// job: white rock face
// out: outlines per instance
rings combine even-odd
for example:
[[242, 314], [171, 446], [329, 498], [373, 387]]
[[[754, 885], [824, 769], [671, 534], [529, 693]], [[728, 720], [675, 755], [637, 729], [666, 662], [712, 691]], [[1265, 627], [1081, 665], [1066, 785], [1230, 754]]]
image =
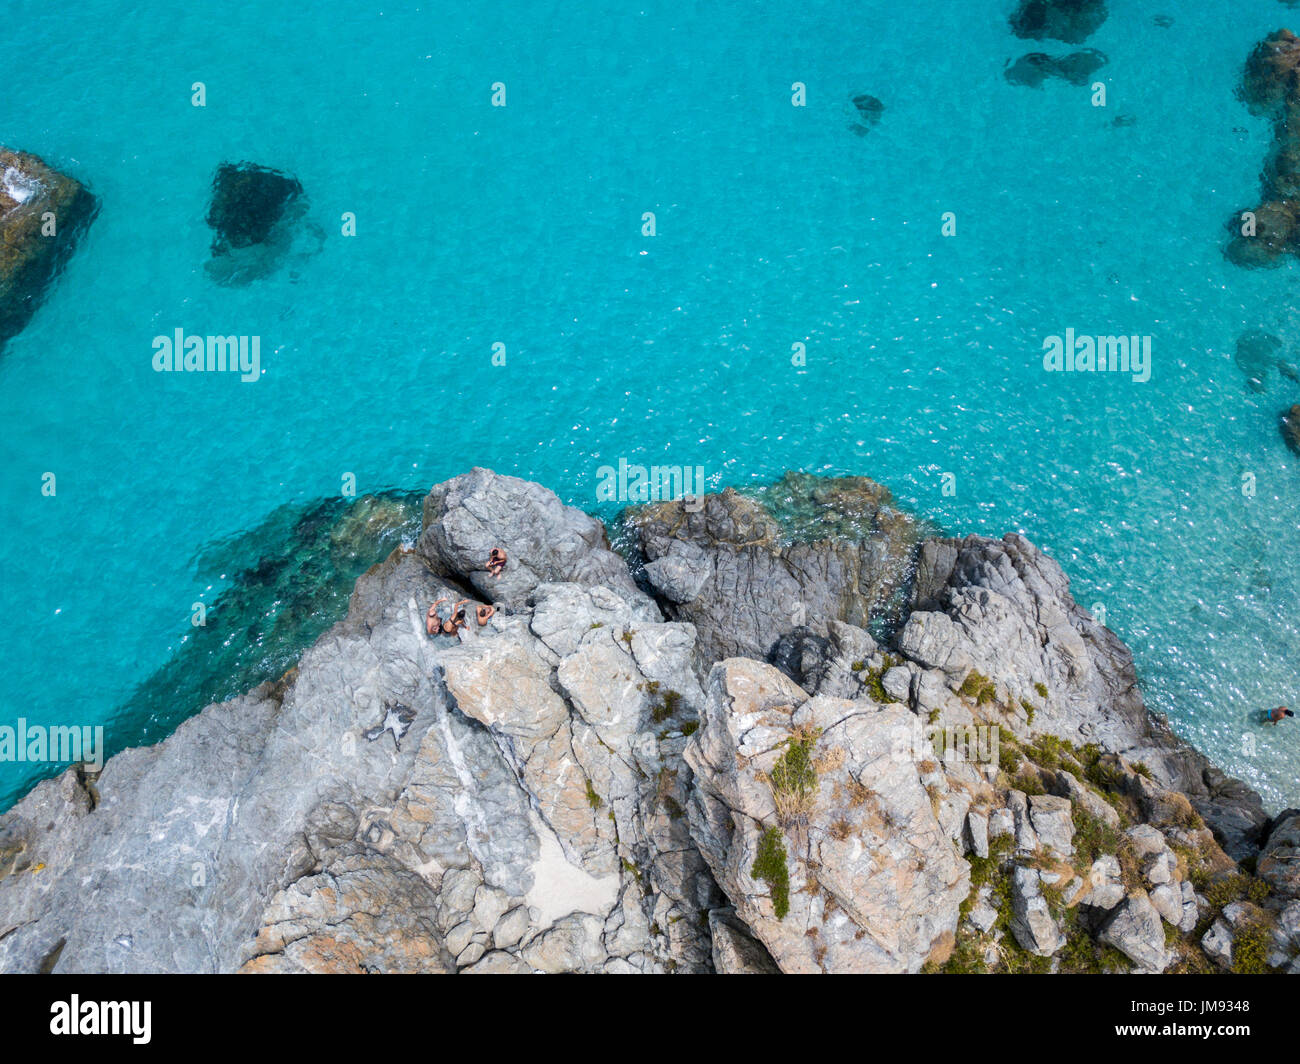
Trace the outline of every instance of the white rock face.
[[1041, 889], [1040, 873], [1034, 869], [1021, 866], [1014, 869], [1012, 876], [1013, 917], [1009, 926], [1017, 941], [1027, 950], [1039, 956], [1050, 956], [1064, 945], [1065, 939], [1051, 914]]
[[[821, 697], [812, 698], [774, 668], [748, 659], [731, 659], [714, 666], [706, 686], [701, 726], [684, 754], [697, 779], [690, 806], [692, 836], [737, 913], [785, 971], [916, 972], [955, 933], [958, 909], [969, 888], [968, 868], [937, 819], [914, 760], [893, 756], [897, 736], [910, 734], [911, 714], [899, 707]], [[821, 764], [818, 787], [805, 825], [781, 828], [768, 778], [791, 737], [819, 729], [813, 755]], [[776, 829], [788, 855], [789, 913], [778, 917], [769, 884], [751, 877], [763, 833]]]

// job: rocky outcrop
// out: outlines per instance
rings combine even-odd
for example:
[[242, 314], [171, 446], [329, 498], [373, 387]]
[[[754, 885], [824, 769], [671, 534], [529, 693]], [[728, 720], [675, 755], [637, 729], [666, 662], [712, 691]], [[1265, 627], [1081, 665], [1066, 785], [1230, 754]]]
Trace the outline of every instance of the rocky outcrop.
[[988, 701], [1008, 706], [1029, 725], [1027, 705], [1035, 709], [1031, 728], [1073, 742], [1096, 745], [1131, 762], [1143, 762], [1162, 787], [1184, 793], [1234, 856], [1245, 857], [1255, 852], [1268, 818], [1257, 795], [1210, 764], [1205, 757], [1177, 738], [1164, 720], [1147, 712], [1139, 690], [1130, 652], [1118, 638], [1073, 601], [1062, 569], [1025, 539], [1012, 533], [999, 542], [982, 537], [926, 541], [920, 550], [915, 581], [914, 608], [898, 638], [898, 650], [912, 662], [912, 688], [922, 711], [940, 707], [945, 685], [974, 673], [986, 679]]
[[[462, 970], [631, 971], [707, 969], [712, 961], [706, 914], [723, 903], [690, 839], [684, 812], [690, 778], [679, 753], [703, 696], [692, 670], [690, 627], [663, 621], [653, 603], [633, 589], [557, 582], [534, 586], [533, 604], [500, 614], [460, 639], [425, 635], [424, 610], [440, 595], [460, 596], [473, 574], [455, 569], [452, 551], [438, 555], [441, 577], [414, 551], [399, 549], [358, 581], [347, 617], [322, 636], [285, 680], [204, 710], [157, 746], [123, 752], [88, 786], [73, 771], [40, 785], [0, 820], [0, 849], [11, 856], [0, 881], [0, 970], [34, 971], [57, 952], [58, 971]], [[542, 488], [530, 485], [532, 531], [541, 542], [562, 542], [570, 526], [591, 527]], [[493, 476], [477, 472], [444, 485], [447, 509], [431, 511], [430, 527], [455, 524], [454, 507]], [[488, 531], [517, 558], [529, 554], [501, 528]], [[501, 477], [496, 491], [524, 504], [517, 483]]]
[[[621, 557], [611, 550], [602, 523], [582, 512], [562, 505], [556, 496], [522, 480], [479, 469], [433, 488], [424, 503], [424, 527], [417, 549], [434, 572], [457, 575], [487, 601], [499, 602], [510, 608], [521, 608], [538, 585], [545, 582], [569, 582], [587, 586], [605, 586], [629, 601], [641, 602], [645, 597], [637, 590]], [[488, 571], [486, 563], [493, 548], [507, 549], [509, 563], [498, 579]]]
[[1273, 821], [1257, 861], [1257, 874], [1269, 883], [1277, 894], [1292, 899], [1300, 899], [1300, 810], [1291, 809], [1282, 813]]
[[833, 619], [862, 627], [871, 616], [885, 613], [906, 581], [922, 525], [896, 508], [888, 491], [865, 477], [825, 479], [790, 473], [761, 501], [730, 490], [705, 496], [699, 509], [682, 500], [640, 508], [629, 518], [645, 561], [644, 576], [668, 615], [695, 625], [701, 655], [707, 663], [733, 656], [765, 658], [782, 638], [801, 626], [822, 637]]
[[25, 327], [39, 305], [47, 287], [53, 281], [97, 211], [96, 198], [79, 182], [50, 168], [38, 157], [0, 147], [0, 348]]
[[1274, 144], [1262, 171], [1262, 200], [1259, 206], [1238, 212], [1228, 219], [1227, 228], [1232, 235], [1224, 254], [1237, 265], [1249, 267], [1273, 267], [1280, 264], [1282, 256], [1300, 251], [1300, 40], [1286, 28], [1273, 33], [1259, 43], [1248, 57], [1239, 93], [1252, 114], [1270, 117], [1274, 127]]
[[[699, 513], [657, 506], [636, 515], [655, 599], [640, 589], [596, 522], [537, 485], [478, 469], [431, 489], [416, 546], [400, 545], [357, 580], [345, 617], [322, 634], [284, 677], [193, 715], [162, 743], [113, 756], [96, 778], [76, 768], [41, 784], [0, 819], [0, 970], [328, 972], [819, 972], [1201, 970], [1226, 961], [1234, 972], [1294, 966], [1300, 928], [1291, 861], [1296, 817], [1268, 821], [1245, 786], [1225, 778], [1145, 712], [1125, 647], [1072, 601], [1061, 569], [1021, 537], [915, 540], [917, 523], [893, 514], [872, 482], [787, 480], [760, 503], [730, 493], [706, 498]], [[424, 611], [442, 596], [498, 605], [493, 617], [454, 636], [427, 636]], [[826, 609], [791, 625], [764, 596], [762, 573]], [[907, 620], [880, 642], [860, 626], [894, 607]], [[1224, 852], [1214, 834], [1253, 856], [1262, 841], [1257, 878]], [[494, 546], [509, 557], [499, 580], [483, 564]], [[355, 502], [356, 527], [389, 527]], [[726, 639], [749, 639], [750, 655], [726, 653]], [[833, 538], [815, 538], [817, 507]]]
[[699, 729], [684, 752], [695, 779], [690, 805], [691, 835], [738, 914], [786, 972], [848, 971], [859, 972], [916, 971], [952, 944], [960, 904], [970, 888], [966, 866], [933, 809], [917, 762], [894, 756], [894, 742], [910, 732], [910, 713], [901, 707], [809, 695], [768, 664], [732, 658], [711, 671]]

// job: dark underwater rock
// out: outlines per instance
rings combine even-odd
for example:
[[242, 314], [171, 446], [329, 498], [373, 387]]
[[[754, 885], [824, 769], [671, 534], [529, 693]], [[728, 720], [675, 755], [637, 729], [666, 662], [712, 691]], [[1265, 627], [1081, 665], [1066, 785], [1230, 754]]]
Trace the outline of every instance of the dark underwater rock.
[[1104, 0], [1024, 0], [1010, 19], [1012, 33], [1023, 39], [1054, 39], [1073, 44], [1083, 42], [1105, 22], [1108, 13]]
[[859, 136], [864, 136], [879, 124], [885, 108], [883, 102], [877, 98], [868, 94], [859, 94], [851, 98], [853, 109], [852, 115], [854, 120], [848, 127]]
[[196, 576], [201, 583], [224, 582], [229, 586], [207, 605], [206, 624], [192, 629], [180, 649], [136, 691], [119, 712], [122, 719], [149, 719], [149, 735], [159, 738], [206, 705], [281, 677], [316, 638], [346, 613], [353, 585], [365, 571], [385, 558], [406, 539], [413, 542], [420, 529], [421, 492], [388, 491], [354, 498], [328, 498], [305, 506], [288, 504], [274, 511], [260, 526], [208, 548], [198, 560]]
[[1300, 41], [1290, 30], [1282, 29], [1271, 34], [1254, 47], [1246, 62], [1239, 94], [1253, 113], [1259, 115], [1270, 114], [1287, 101], [1294, 99], [1297, 87], [1297, 70], [1300, 66]]
[[1273, 200], [1253, 208], [1255, 231], [1253, 236], [1242, 235], [1242, 212], [1236, 212], [1226, 221], [1231, 237], [1225, 249], [1225, 256], [1236, 265], [1248, 268], [1272, 268], [1280, 265], [1282, 256], [1293, 250], [1300, 232], [1300, 203], [1295, 201]]
[[1279, 363], [1282, 349], [1282, 342], [1278, 337], [1260, 330], [1247, 330], [1238, 337], [1234, 362], [1246, 375], [1249, 387], [1255, 392], [1263, 392], [1266, 388], [1268, 370]]
[[1029, 53], [1007, 66], [1003, 73], [1006, 80], [1013, 84], [1039, 88], [1049, 77], [1064, 80], [1074, 85], [1086, 85], [1096, 71], [1108, 64], [1105, 54], [1095, 49], [1086, 49], [1055, 58], [1045, 53]]
[[[98, 205], [94, 196], [77, 181], [50, 168], [38, 157], [0, 147], [0, 347], [24, 328], [40, 304], [46, 290], [61, 271], [81, 235], [94, 218]], [[48, 215], [53, 215], [53, 235], [47, 235]]]
[[213, 245], [214, 254], [265, 242], [286, 212], [303, 194], [302, 186], [295, 178], [275, 170], [249, 163], [223, 163], [218, 168], [213, 185], [213, 197], [206, 221], [216, 232]]
[[1009, 60], [1004, 72], [1005, 79], [1013, 84], [1037, 88], [1041, 86], [1046, 79], [1055, 75], [1054, 59], [1045, 53], [1030, 53], [1021, 57], [1013, 63]]
[[[323, 243], [324, 235], [320, 228], [305, 223], [307, 200], [301, 183], [289, 174], [248, 162], [220, 164], [214, 179], [207, 223], [215, 230], [207, 272], [221, 285], [237, 285], [268, 276], [278, 270], [292, 254], [312, 254]], [[302, 247], [304, 236], [313, 244]]]

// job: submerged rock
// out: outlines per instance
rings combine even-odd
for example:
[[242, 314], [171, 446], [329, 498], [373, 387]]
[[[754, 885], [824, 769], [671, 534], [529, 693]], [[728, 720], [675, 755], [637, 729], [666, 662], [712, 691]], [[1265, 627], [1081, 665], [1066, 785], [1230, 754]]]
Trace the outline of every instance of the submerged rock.
[[1073, 44], [1082, 43], [1105, 22], [1108, 14], [1104, 0], [1023, 0], [1010, 19], [1011, 30], [1019, 38], [1040, 40], [1050, 38]]
[[860, 135], [865, 135], [880, 122], [884, 109], [884, 103], [877, 98], [868, 94], [858, 94], [851, 99], [854, 110], [855, 121], [849, 126], [852, 130]]
[[246, 162], [236, 164], [224, 163], [219, 166], [214, 180], [212, 200], [206, 220], [216, 233], [213, 244], [213, 254], [225, 254], [230, 250], [263, 243], [269, 239], [274, 228], [297, 203], [303, 195], [303, 188], [296, 178], [273, 169]]
[[1253, 114], [1271, 116], [1274, 123], [1274, 145], [1262, 171], [1262, 203], [1249, 211], [1238, 211], [1226, 221], [1231, 236], [1224, 253], [1235, 264], [1251, 268], [1279, 266], [1281, 256], [1300, 251], [1300, 39], [1285, 28], [1270, 35], [1255, 47], [1247, 60], [1238, 93]]
[[50, 168], [38, 157], [0, 147], [0, 348], [28, 324], [48, 288], [60, 272], [79, 239], [99, 209], [95, 197], [79, 182]]
[[1260, 330], [1252, 329], [1242, 333], [1237, 340], [1234, 361], [1238, 368], [1246, 375], [1248, 385], [1253, 391], [1262, 392], [1266, 390], [1268, 370], [1279, 364], [1282, 347], [1282, 342], [1278, 337]]
[[852, 98], [852, 102], [858, 113], [864, 121], [871, 125], [877, 124], [884, 109], [884, 104], [877, 98], [868, 94], [860, 94]]
[[[242, 284], [272, 274], [292, 255], [302, 256], [318, 249], [324, 232], [305, 223], [306, 199], [302, 185], [292, 176], [270, 168], [247, 162], [220, 164], [214, 178], [207, 222], [214, 231], [208, 273], [219, 283], [229, 285]], [[314, 246], [302, 244], [303, 236], [316, 241]]]
[[340, 497], [278, 508], [259, 526], [206, 549], [197, 561], [197, 581], [228, 584], [207, 606], [203, 624], [192, 627], [179, 650], [118, 709], [123, 719], [149, 721], [146, 738], [160, 737], [211, 702], [228, 699], [289, 671], [306, 648], [347, 612], [349, 597], [359, 576], [407, 540], [413, 540], [420, 530], [420, 492], [388, 491], [349, 499]]
[[1109, 60], [1103, 53], [1095, 49], [1087, 49], [1055, 58], [1044, 53], [1030, 53], [1011, 63], [1004, 70], [1004, 77], [1012, 84], [1038, 88], [1049, 78], [1057, 78], [1079, 86], [1088, 84], [1094, 73], [1105, 66]]

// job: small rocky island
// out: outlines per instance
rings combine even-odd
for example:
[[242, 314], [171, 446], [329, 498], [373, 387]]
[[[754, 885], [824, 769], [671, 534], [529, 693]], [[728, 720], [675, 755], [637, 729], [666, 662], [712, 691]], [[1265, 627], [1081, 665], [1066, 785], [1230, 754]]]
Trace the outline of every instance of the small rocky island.
[[[1145, 709], [1127, 648], [1073, 601], [1061, 568], [1021, 536], [938, 538], [868, 479], [790, 475], [759, 498], [726, 491], [689, 506], [662, 502], [624, 515], [630, 562], [612, 550], [603, 525], [538, 485], [477, 468], [429, 491], [417, 542], [396, 548], [357, 580], [345, 618], [323, 633], [285, 676], [198, 712], [159, 745], [120, 752], [95, 776], [75, 767], [41, 784], [0, 819], [0, 970], [8, 972], [923, 972], [1300, 971], [1300, 811], [1268, 816], [1255, 793], [1218, 770]], [[494, 615], [457, 636], [426, 635], [425, 610], [442, 596], [497, 606]], [[485, 565], [493, 547], [508, 552], [499, 579]]]
[[77, 181], [52, 169], [38, 157], [0, 147], [0, 348], [27, 325], [85, 228], [90, 224], [97, 210], [97, 199]]

